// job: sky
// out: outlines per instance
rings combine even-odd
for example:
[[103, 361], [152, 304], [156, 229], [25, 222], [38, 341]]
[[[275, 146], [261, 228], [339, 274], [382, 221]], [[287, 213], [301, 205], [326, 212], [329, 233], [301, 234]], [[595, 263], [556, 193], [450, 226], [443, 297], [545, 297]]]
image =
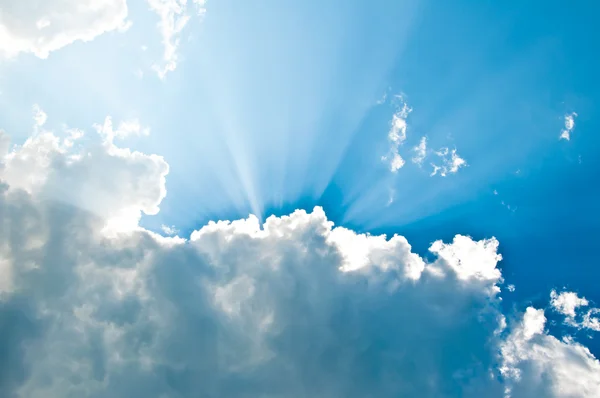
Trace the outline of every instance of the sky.
[[597, 16], [600, 6], [587, 2], [435, 2], [426, 0], [378, 1], [88, 0], [0, 0], [0, 354], [0, 395], [8, 397], [422, 397], [600, 397], [600, 292], [596, 242], [600, 239], [598, 138], [600, 101]]

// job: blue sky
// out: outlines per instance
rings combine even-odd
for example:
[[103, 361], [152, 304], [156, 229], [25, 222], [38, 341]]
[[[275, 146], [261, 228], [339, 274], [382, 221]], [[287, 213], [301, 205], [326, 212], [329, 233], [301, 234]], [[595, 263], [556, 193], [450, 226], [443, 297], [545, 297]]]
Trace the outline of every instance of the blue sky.
[[[551, 290], [576, 292], [593, 306], [599, 304], [597, 242], [600, 237], [600, 220], [596, 208], [600, 194], [598, 148], [600, 89], [596, 20], [600, 7], [590, 2], [571, 4], [556, 1], [458, 2], [446, 3], [420, 0], [365, 2], [339, 0], [291, 2], [270, 0], [187, 2], [109, 0], [119, 17], [84, 15], [98, 25], [64, 18], [64, 32], [74, 40], [41, 56], [50, 41], [38, 23], [55, 14], [44, 9], [22, 9], [1, 0], [0, 27], [9, 27], [5, 46], [0, 45], [0, 127], [10, 134], [13, 144], [22, 144], [32, 133], [32, 108], [36, 103], [48, 119], [34, 128], [34, 136], [44, 129], [64, 132], [67, 127], [89, 130], [110, 115], [117, 130], [119, 121], [136, 120], [141, 126], [114, 145], [106, 129], [100, 133], [108, 156], [114, 156], [116, 146], [163, 156], [169, 168], [164, 197], [134, 179], [127, 186], [140, 184], [134, 195], [121, 186], [103, 196], [96, 193], [105, 189], [102, 173], [127, 166], [87, 166], [57, 187], [39, 189], [42, 195], [68, 192], [60, 200], [108, 218], [129, 208], [142, 229], [161, 233], [164, 224], [186, 238], [212, 220], [238, 220], [254, 213], [260, 221], [322, 206], [329, 221], [358, 233], [403, 235], [423, 259], [434, 262], [437, 255], [429, 250], [433, 241], [451, 242], [456, 234], [468, 235], [475, 241], [494, 237], [499, 241], [502, 299], [498, 305], [507, 316], [523, 313], [528, 306], [548, 309], [546, 328], [556, 336], [573, 335], [598, 358], [600, 346], [590, 330], [565, 325], [548, 300]], [[31, 16], [26, 29], [9, 31], [21, 11]], [[162, 163], [146, 157], [139, 170], [162, 170]], [[35, 196], [35, 189], [12, 180], [16, 172], [1, 178]], [[100, 26], [91, 40], [81, 40], [87, 26]], [[395, 120], [399, 120], [400, 139], [390, 135]], [[128, 208], [116, 198], [120, 193], [134, 201]], [[395, 154], [404, 160], [397, 170], [390, 169]], [[96, 138], [86, 134], [80, 145], [94, 145]], [[452, 169], [452, 153], [464, 163]], [[415, 147], [426, 142], [421, 159]], [[103, 159], [105, 152], [90, 152]], [[160, 212], [147, 210], [160, 204]], [[569, 139], [560, 136], [567, 129]]]

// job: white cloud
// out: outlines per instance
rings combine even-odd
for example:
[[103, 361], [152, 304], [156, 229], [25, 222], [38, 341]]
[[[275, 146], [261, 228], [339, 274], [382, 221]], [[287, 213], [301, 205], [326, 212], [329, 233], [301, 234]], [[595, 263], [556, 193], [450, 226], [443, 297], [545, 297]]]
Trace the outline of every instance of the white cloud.
[[448, 165], [448, 172], [451, 173], [455, 173], [459, 170], [458, 169], [467, 165], [466, 161], [458, 155], [456, 149], [453, 149], [451, 153], [451, 157], [449, 162]]
[[[600, 313], [600, 309], [596, 308], [590, 308], [583, 314], [578, 314], [578, 310], [582, 307], [589, 307], [589, 301], [584, 297], [580, 297], [574, 292], [564, 292], [558, 293], [554, 290], [552, 290], [550, 295], [551, 299], [550, 303], [553, 309], [566, 316], [565, 323], [571, 326], [581, 329], [587, 329], [595, 331], [600, 331], [600, 319], [595, 315]], [[576, 319], [580, 315], [580, 322]]]
[[600, 309], [596, 308], [593, 308], [584, 313], [582, 321], [579, 326], [582, 328], [589, 329], [595, 331], [600, 332], [600, 318], [595, 314], [600, 314]]
[[150, 129], [146, 127], [142, 127], [138, 119], [131, 119], [120, 122], [116, 130], [113, 129], [112, 117], [107, 117], [102, 125], [95, 125], [96, 130], [102, 135], [104, 136], [107, 141], [112, 142], [115, 138], [120, 139], [124, 139], [131, 136], [146, 136], [150, 134]]
[[494, 238], [477, 242], [473, 241], [470, 237], [456, 235], [452, 244], [446, 244], [438, 240], [431, 245], [430, 251], [446, 261], [449, 266], [453, 269], [459, 279], [466, 280], [476, 280], [488, 283], [492, 282], [491, 286], [493, 287], [494, 291], [499, 292], [499, 288], [493, 284], [501, 279], [501, 275], [499, 269], [495, 267], [502, 257], [497, 251], [499, 242]]
[[576, 309], [581, 306], [588, 306], [588, 301], [584, 298], [579, 298], [577, 294], [573, 292], [563, 292], [559, 294], [553, 289], [551, 292], [551, 299], [550, 304], [555, 310], [568, 317], [573, 318], [576, 316]]
[[529, 307], [525, 312], [522, 322], [515, 327], [502, 346], [501, 353], [503, 363], [502, 372], [507, 378], [507, 397], [527, 397], [536, 396], [569, 398], [573, 397], [584, 398], [591, 398], [600, 396], [600, 362], [591, 354], [587, 348], [569, 338], [561, 341], [543, 331], [546, 320], [543, 310], [539, 310]]
[[571, 132], [574, 130], [575, 126], [575, 119], [578, 115], [574, 112], [571, 113], [564, 116], [564, 128], [561, 130], [560, 139], [570, 140]]
[[460, 168], [467, 166], [467, 161], [458, 154], [456, 149], [450, 150], [446, 147], [444, 147], [434, 153], [441, 158], [442, 163], [438, 165], [432, 163], [433, 170], [430, 176], [434, 176], [438, 174], [443, 177], [445, 177], [449, 174], [453, 174], [457, 173]]
[[381, 157], [382, 161], [389, 162], [390, 171], [395, 173], [404, 166], [405, 162], [401, 155], [399, 153], [399, 147], [403, 144], [406, 139], [407, 125], [406, 119], [412, 110], [401, 96], [396, 96], [401, 103], [399, 110], [392, 116], [392, 120], [390, 123], [390, 129], [388, 133], [388, 140], [390, 144], [390, 148], [387, 155]]
[[126, 20], [128, 12], [126, 0], [47, 0], [43, 1], [33, 0], [0, 0], [0, 56], [13, 57], [21, 53], [32, 53], [41, 58], [46, 58], [50, 52], [57, 50], [76, 41], [90, 41], [103, 33], [119, 29], [124, 29], [129, 25]]
[[507, 285], [507, 290], [512, 293], [512, 291], [513, 293], [516, 289], [514, 284], [511, 284]]
[[397, 153], [394, 153], [391, 160], [390, 165], [390, 171], [395, 172], [396, 172], [401, 168], [404, 166], [405, 162], [403, 158]]
[[388, 134], [388, 138], [392, 144], [402, 144], [406, 140], [406, 136], [407, 126], [406, 120], [409, 114], [413, 110], [405, 103], [403, 103], [402, 108], [393, 115], [391, 123], [391, 127]]
[[[43, 130], [3, 157], [0, 178], [6, 183], [0, 193], [0, 321], [4, 338], [0, 340], [0, 396], [37, 398], [54, 397], [132, 397], [247, 396], [439, 397], [502, 397], [508, 388], [514, 397], [598, 397], [598, 362], [583, 346], [571, 341], [562, 342], [545, 333], [543, 311], [528, 309], [522, 322], [508, 322], [500, 310], [498, 240], [477, 241], [458, 234], [451, 243], [435, 241], [429, 249], [435, 258], [427, 260], [416, 254], [403, 236], [373, 236], [334, 226], [321, 208], [268, 218], [262, 226], [254, 215], [242, 220], [211, 222], [192, 233], [189, 239], [164, 237], [139, 227], [117, 234], [104, 234], [106, 222], [126, 209], [155, 214], [164, 195], [164, 179], [169, 167], [162, 158], [118, 147], [111, 140], [119, 134], [105, 132], [106, 121], [98, 139], [77, 140], [68, 148], [58, 135]], [[498, 351], [506, 381], [498, 376]]]
[[426, 156], [427, 150], [427, 139], [426, 137], [422, 137], [418, 145], [413, 148], [413, 152], [415, 152], [415, 154], [412, 159], [412, 162], [421, 166]]
[[169, 226], [162, 224], [161, 227], [162, 232], [169, 236], [175, 235], [179, 233], [179, 230], [173, 226]]
[[[178, 62], [178, 49], [180, 42], [182, 32], [189, 21], [190, 15], [188, 8], [187, 0], [147, 0], [150, 7], [159, 17], [158, 27], [160, 31], [164, 48], [163, 57], [163, 65], [154, 64], [153, 68], [157, 73], [161, 79], [165, 77], [167, 73], [175, 70]], [[202, 18], [206, 11], [204, 0], [194, 0], [198, 15]]]

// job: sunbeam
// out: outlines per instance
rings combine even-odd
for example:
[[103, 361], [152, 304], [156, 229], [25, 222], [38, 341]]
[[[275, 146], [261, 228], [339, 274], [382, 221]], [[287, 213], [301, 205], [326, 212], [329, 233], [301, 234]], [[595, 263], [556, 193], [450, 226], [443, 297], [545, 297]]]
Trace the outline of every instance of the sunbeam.
[[600, 3], [535, 0], [524, 2], [401, 0], [302, 0], [0, 0], [0, 398], [249, 398], [364, 397], [449, 398], [600, 398], [600, 301], [598, 261], [599, 135], [600, 88], [597, 28]]
[[[336, 173], [362, 122], [385, 88], [385, 80], [401, 53], [417, 8], [414, 1], [402, 2], [390, 9], [335, 1], [324, 6], [313, 1], [296, 3], [292, 6], [273, 1], [262, 1], [257, 3], [232, 6], [229, 2], [217, 3], [203, 22], [203, 40], [193, 46], [203, 57], [182, 67], [197, 77], [185, 90], [184, 96], [199, 92], [200, 96], [186, 105], [178, 125], [179, 132], [169, 138], [176, 140], [179, 134], [185, 135], [190, 152], [182, 152], [179, 147], [176, 160], [167, 153], [174, 175], [180, 167], [187, 169], [187, 179], [194, 179], [195, 188], [170, 185], [169, 190], [178, 201], [196, 200], [204, 208], [203, 190], [214, 192], [221, 186], [240, 186], [244, 192], [218, 194], [223, 198], [229, 197], [230, 204], [221, 202], [218, 207], [227, 215], [243, 201], [242, 207], [262, 218], [265, 214], [306, 197], [317, 204]], [[220, 184], [209, 183], [206, 173], [223, 173], [210, 179], [222, 180]], [[371, 19], [380, 21], [375, 31], [369, 23]], [[198, 157], [198, 145], [202, 145], [204, 156]], [[211, 215], [219, 219], [224, 214], [217, 211]], [[266, 11], [269, 16], [266, 20], [258, 16]], [[225, 172], [229, 167], [233, 172], [233, 178]], [[183, 164], [194, 162], [193, 170]], [[312, 12], [318, 6], [320, 13]], [[215, 207], [207, 203], [206, 208]]]

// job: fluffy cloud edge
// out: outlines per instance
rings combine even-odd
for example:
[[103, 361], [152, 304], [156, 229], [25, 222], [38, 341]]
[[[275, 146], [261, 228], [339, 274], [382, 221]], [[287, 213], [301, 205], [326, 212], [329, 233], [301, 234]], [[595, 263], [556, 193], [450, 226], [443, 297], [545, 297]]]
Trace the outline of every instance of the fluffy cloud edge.
[[88, 42], [107, 32], [118, 30], [125, 31], [132, 23], [127, 21], [128, 11], [126, 0], [69, 0], [61, 2], [48, 1], [40, 3], [30, 4], [32, 0], [21, 0], [20, 5], [6, 8], [0, 17], [0, 55], [11, 59], [21, 53], [31, 53], [40, 58], [47, 58], [51, 52], [58, 50], [77, 41]]
[[[14, 316], [10, 308], [20, 308], [37, 326], [32, 331], [26, 323], [15, 323], [10, 332], [29, 348], [24, 356], [11, 349], [6, 360], [18, 358], [28, 370], [24, 381], [7, 372], [5, 363], [0, 372], [10, 382], [0, 389], [27, 397], [64, 396], [66, 390], [78, 396], [169, 395], [186, 386], [188, 394], [205, 392], [214, 385], [195, 382], [196, 375], [208, 378], [220, 377], [245, 386], [243, 391], [229, 391], [230, 396], [243, 396], [269, 388], [282, 392], [294, 386], [314, 392], [364, 396], [368, 384], [383, 394], [438, 394], [444, 389], [463, 392], [463, 396], [503, 396], [596, 397], [600, 389], [598, 360], [583, 346], [570, 339], [559, 341], [546, 331], [544, 311], [528, 307], [521, 319], [507, 319], [499, 310], [501, 273], [496, 264], [502, 259], [496, 238], [477, 241], [459, 234], [451, 242], [433, 241], [429, 250], [436, 258], [429, 262], [414, 252], [405, 237], [362, 234], [332, 224], [321, 208], [268, 218], [263, 225], [254, 215], [242, 220], [211, 222], [190, 234], [189, 239], [164, 237], [139, 227], [139, 214], [156, 214], [164, 195], [168, 165], [163, 159], [116, 146], [114, 139], [143, 131], [138, 120], [117, 124], [116, 131], [110, 118], [97, 126], [98, 140], [82, 143], [79, 130], [68, 130], [66, 139], [44, 129], [37, 107], [33, 137], [3, 156], [0, 177], [5, 183], [0, 210], [1, 232], [13, 234], [0, 249], [0, 317]], [[580, 298], [554, 292], [551, 296], [551, 306], [567, 316], [584, 304]], [[129, 228], [106, 234], [106, 226], [117, 217], [127, 217]], [[333, 368], [323, 359], [334, 354], [343, 359]], [[220, 332], [214, 335], [195, 324], [208, 322]], [[441, 358], [436, 352], [450, 347], [454, 350]], [[74, 182], [78, 196], [70, 196]], [[310, 376], [314, 382], [307, 384], [301, 381]], [[101, 178], [110, 169], [110, 179]], [[370, 368], [375, 377], [364, 375]], [[57, 199], [68, 204], [56, 206]], [[494, 346], [500, 355], [494, 359]]]

